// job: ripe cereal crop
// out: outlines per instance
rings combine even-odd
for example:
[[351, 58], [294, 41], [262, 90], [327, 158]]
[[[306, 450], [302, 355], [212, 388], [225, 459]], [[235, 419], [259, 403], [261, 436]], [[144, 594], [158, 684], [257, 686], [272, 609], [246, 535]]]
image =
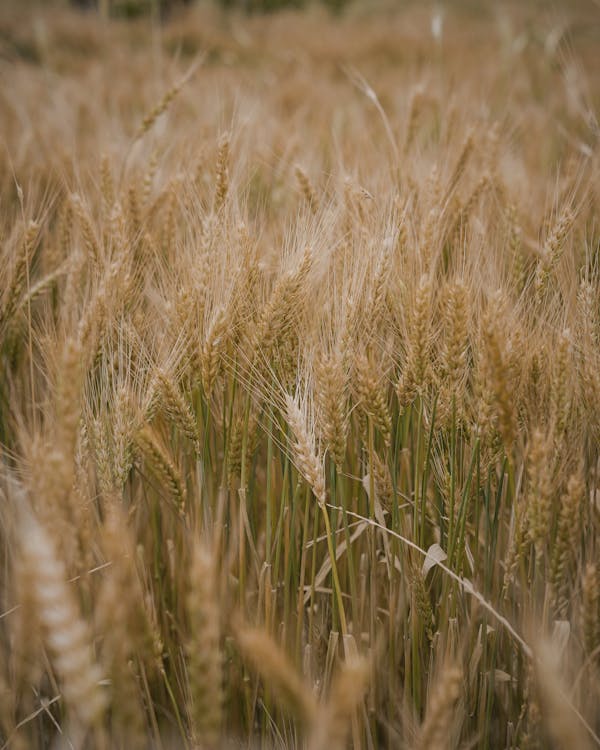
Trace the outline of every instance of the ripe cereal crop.
[[308, 750], [593, 748], [600, 746], [600, 77], [600, 9], [595, 1], [422, 4], [356, 0], [334, 11], [318, 3], [271, 12], [200, 2], [160, 10], [158, 2], [102, 2], [86, 11], [57, 0], [43, 4], [6, 0], [0, 9], [0, 703], [0, 748], [157, 749], [295, 748]]

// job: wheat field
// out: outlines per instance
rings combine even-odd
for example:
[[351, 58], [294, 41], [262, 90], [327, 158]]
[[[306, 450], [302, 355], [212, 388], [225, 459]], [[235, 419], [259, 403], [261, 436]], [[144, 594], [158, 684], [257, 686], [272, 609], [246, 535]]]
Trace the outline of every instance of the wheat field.
[[40, 6], [9, 0], [0, 10], [0, 748], [140, 749], [303, 748], [310, 750], [600, 747], [600, 126], [600, 8], [595, 2], [426, 5], [359, 1], [334, 17], [320, 7], [255, 16], [206, 4], [126, 20], [77, 11], [57, 2]]

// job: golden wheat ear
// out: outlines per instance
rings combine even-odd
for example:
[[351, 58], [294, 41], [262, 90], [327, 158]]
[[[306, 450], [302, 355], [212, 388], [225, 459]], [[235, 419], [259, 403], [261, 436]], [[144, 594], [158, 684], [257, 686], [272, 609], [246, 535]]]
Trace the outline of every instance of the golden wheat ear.
[[316, 376], [316, 394], [318, 406], [318, 418], [322, 431], [324, 441], [339, 471], [341, 472], [345, 457], [349, 425], [348, 412], [348, 377], [345, 370], [343, 356], [340, 351], [335, 351], [328, 355], [323, 355], [318, 358], [315, 364]]
[[314, 721], [308, 745], [309, 750], [344, 750], [347, 746], [348, 736], [355, 727], [355, 713], [361, 702], [367, 689], [369, 677], [369, 663], [363, 658], [355, 655], [348, 658], [340, 665], [334, 678], [328, 698], [320, 705]]
[[219, 605], [218, 578], [213, 554], [204, 543], [197, 541], [193, 547], [187, 597], [187, 614], [189, 622], [189, 635], [187, 645], [187, 669], [189, 688], [189, 711], [195, 745], [206, 750], [218, 750], [221, 746], [220, 741], [223, 722], [223, 674], [221, 646], [221, 614]]
[[310, 431], [304, 414], [298, 404], [291, 396], [287, 395], [285, 400], [286, 412], [286, 418], [293, 434], [294, 439], [292, 445], [293, 457], [300, 473], [304, 478], [313, 492], [317, 501], [321, 506], [325, 505], [327, 498], [326, 486], [322, 459], [317, 453], [313, 436]]
[[20, 522], [21, 555], [33, 588], [31, 595], [37, 605], [36, 613], [42, 632], [43, 640], [49, 651], [52, 664], [57, 673], [67, 709], [85, 730], [101, 724], [107, 704], [107, 694], [101, 684], [102, 673], [94, 657], [90, 630], [87, 623], [82, 617], [72, 588], [68, 582], [65, 566], [57, 554], [55, 543], [47, 531], [33, 515], [25, 512]]
[[273, 698], [281, 707], [286, 709], [302, 723], [310, 728], [317, 715], [317, 704], [310, 688], [303, 681], [286, 655], [266, 632], [260, 629], [241, 626], [235, 628], [235, 638], [236, 644], [244, 660], [248, 662], [259, 675], [272, 692]]
[[456, 746], [452, 739], [452, 731], [455, 720], [455, 709], [460, 697], [463, 678], [462, 670], [458, 667], [450, 666], [442, 671], [437, 680], [435, 685], [430, 694], [426, 709], [425, 718], [418, 734], [418, 738], [415, 744], [415, 750], [441, 750]]

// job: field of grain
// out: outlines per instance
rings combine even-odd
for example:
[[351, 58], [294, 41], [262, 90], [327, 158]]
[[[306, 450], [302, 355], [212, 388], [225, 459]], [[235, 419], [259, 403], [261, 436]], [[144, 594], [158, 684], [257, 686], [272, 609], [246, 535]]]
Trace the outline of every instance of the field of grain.
[[0, 747], [105, 750], [259, 748], [444, 750], [458, 748], [591, 748], [600, 744], [600, 182], [600, 7], [595, 2], [424, 5], [377, 0], [352, 4], [335, 17], [316, 5], [263, 17], [203, 4], [128, 20], [78, 12], [58, 2], [39, 6], [8, 0], [0, 15]]

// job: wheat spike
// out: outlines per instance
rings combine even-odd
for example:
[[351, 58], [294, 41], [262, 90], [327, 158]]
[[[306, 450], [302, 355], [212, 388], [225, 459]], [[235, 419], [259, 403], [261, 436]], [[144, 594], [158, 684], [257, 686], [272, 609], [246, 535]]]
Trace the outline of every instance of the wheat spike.
[[222, 658], [220, 644], [220, 616], [217, 583], [217, 573], [212, 555], [202, 543], [197, 542], [194, 546], [187, 599], [187, 607], [190, 629], [190, 634], [187, 647], [187, 664], [190, 695], [190, 711], [195, 745], [206, 750], [216, 750], [221, 746], [219, 742], [222, 722]]
[[428, 703], [424, 722], [421, 728], [417, 742], [415, 746], [416, 750], [441, 750], [450, 746], [450, 735], [454, 719], [454, 712], [456, 704], [460, 698], [463, 675], [462, 670], [457, 667], [448, 667], [442, 673]]
[[318, 502], [322, 507], [326, 504], [327, 496], [323, 466], [323, 462], [316, 450], [313, 437], [308, 428], [306, 418], [298, 404], [291, 396], [287, 395], [285, 399], [286, 413], [286, 418], [295, 438], [292, 444], [293, 457], [299, 471], [311, 488]]
[[100, 722], [106, 705], [106, 697], [100, 686], [101, 672], [93, 657], [89, 630], [80, 613], [72, 591], [68, 584], [65, 567], [57, 554], [53, 541], [47, 532], [33, 516], [29, 515], [22, 520], [21, 541], [23, 561], [29, 570], [29, 578], [34, 586], [33, 597], [37, 605], [36, 616], [42, 628], [44, 641], [47, 645], [52, 657], [52, 662], [59, 676], [65, 701], [69, 708], [85, 727], [90, 727]]

